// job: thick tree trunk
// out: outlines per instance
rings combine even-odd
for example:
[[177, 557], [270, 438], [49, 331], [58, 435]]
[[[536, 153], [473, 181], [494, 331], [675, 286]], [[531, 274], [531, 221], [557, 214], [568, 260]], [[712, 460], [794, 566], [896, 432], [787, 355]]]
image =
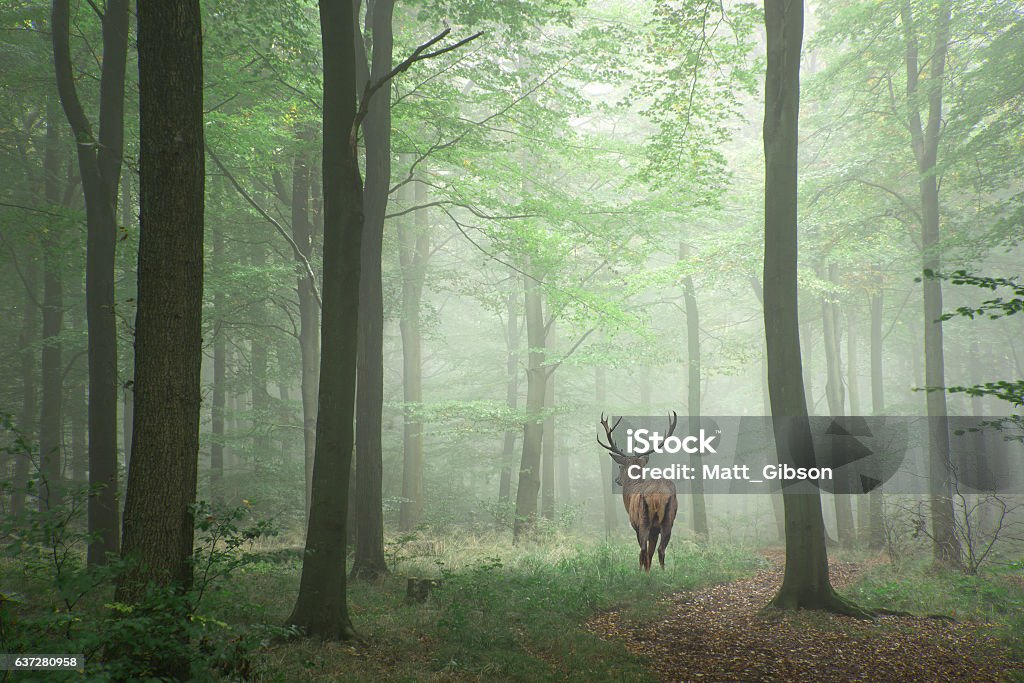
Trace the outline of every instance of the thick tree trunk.
[[[204, 159], [202, 43], [201, 13], [198, 0], [180, 0], [140, 4], [138, 10], [140, 133], [140, 230], [137, 308], [135, 328], [134, 422], [131, 469], [125, 501], [123, 558], [137, 564], [118, 581], [117, 600], [129, 603], [142, 598], [150, 582], [187, 589], [192, 583], [193, 520], [191, 506], [195, 503], [198, 466], [202, 340], [204, 201]], [[170, 674], [179, 676], [188, 671], [188, 663], [175, 658], [159, 665]]]
[[[687, 331], [688, 397], [689, 433], [695, 434], [700, 430], [701, 404], [701, 361], [699, 312], [693, 280], [688, 274], [683, 281], [683, 290], [685, 306]], [[709, 529], [702, 478], [698, 477], [691, 481], [692, 527], [698, 537], [706, 540], [709, 536]], [[695, 454], [690, 456], [690, 465], [699, 470], [701, 464], [699, 456]], [[680, 248], [680, 259], [685, 260], [687, 256], [685, 243]]]
[[522, 453], [517, 491], [514, 532], [514, 542], [528, 535], [534, 527], [538, 510], [538, 495], [540, 491], [543, 426], [542, 414], [548, 376], [545, 364], [545, 328], [543, 310], [543, 293], [539, 284], [532, 275], [532, 269], [528, 260], [524, 268], [524, 314], [529, 349], [527, 371], [526, 421], [524, 425]]
[[[403, 354], [403, 468], [402, 490], [403, 500], [400, 509], [400, 529], [407, 531], [412, 529], [420, 522], [423, 507], [423, 423], [420, 415], [422, 403], [422, 342], [420, 311], [430, 249], [430, 230], [428, 209], [420, 208], [415, 211], [414, 227], [410, 230], [405, 221], [399, 221], [398, 228], [400, 265], [402, 274], [402, 304], [400, 326]], [[423, 207], [427, 201], [427, 185], [415, 180], [413, 189], [407, 184], [403, 189], [404, 203]], [[404, 163], [412, 163], [407, 154]], [[405, 188], [412, 189], [412, 198]]]
[[[362, 241], [359, 317], [359, 337], [356, 421], [356, 474], [357, 538], [352, 577], [374, 579], [387, 573], [383, 544], [383, 513], [382, 490], [383, 471], [381, 438], [383, 399], [383, 326], [384, 310], [382, 276], [383, 232], [391, 178], [391, 144], [390, 87], [386, 87], [370, 101], [367, 116], [362, 125], [366, 149], [365, 217]], [[372, 29], [372, 60], [367, 77], [375, 81], [384, 78], [392, 69], [392, 0], [376, 0], [368, 5], [367, 23]], [[366, 62], [367, 47], [357, 44], [357, 62]], [[357, 88], [362, 92], [366, 84], [357, 82]], [[364, 35], [362, 42], [366, 43], [369, 37]]]
[[117, 553], [119, 545], [117, 490], [117, 348], [114, 289], [115, 248], [117, 228], [116, 211], [123, 139], [124, 85], [128, 38], [129, 0], [109, 0], [102, 18], [103, 50], [100, 83], [99, 134], [96, 138], [79, 100], [74, 79], [70, 46], [70, 0], [55, 0], [51, 19], [56, 79], [62, 105], [76, 139], [80, 172], [86, 207], [87, 231], [86, 276], [86, 304], [88, 323], [89, 401], [89, 485], [98, 492], [89, 497], [88, 521], [91, 538], [87, 555], [89, 564], [104, 564], [108, 553]]
[[933, 49], [928, 58], [927, 119], [923, 124], [918, 106], [920, 71], [918, 61], [918, 43], [914, 17], [909, 2], [901, 8], [901, 18], [907, 40], [906, 53], [907, 94], [909, 117], [908, 126], [919, 175], [919, 191], [921, 207], [922, 286], [923, 292], [925, 375], [929, 429], [931, 498], [930, 506], [934, 561], [942, 566], [961, 566], [961, 549], [956, 535], [951, 489], [952, 478], [946, 402], [943, 339], [941, 281], [929, 276], [941, 270], [939, 185], [936, 171], [938, 150], [942, 128], [943, 84], [949, 36], [950, 8], [948, 0], [942, 0], [935, 6], [937, 23]]
[[[41, 382], [41, 413], [39, 425], [39, 443], [42, 478], [39, 503], [41, 511], [60, 505], [62, 501], [62, 462], [63, 422], [61, 411], [63, 384], [62, 348], [59, 338], [63, 324], [63, 288], [61, 276], [60, 229], [52, 225], [46, 232], [43, 239], [43, 276]], [[60, 183], [58, 103], [51, 95], [47, 100], [46, 145], [44, 156], [44, 187], [45, 199], [50, 208], [60, 205]]]
[[[792, 460], [796, 466], [810, 467], [815, 464], [805, 396], [803, 391], [797, 298], [797, 164], [799, 89], [799, 67], [803, 26], [803, 3], [799, 0], [766, 0], [767, 66], [765, 93], [764, 143], [766, 163], [765, 214], [764, 303], [770, 397], [777, 451]], [[837, 596], [830, 585], [824, 527], [818, 494], [784, 494], [786, 525], [786, 563], [782, 585], [771, 604], [787, 609], [805, 608], [854, 609]]]
[[350, 622], [346, 594], [346, 568], [349, 485], [354, 443], [354, 421], [361, 241], [363, 222], [362, 187], [352, 129], [356, 110], [355, 96], [356, 76], [352, 4], [328, 0], [319, 3], [323, 49], [324, 90], [323, 101], [323, 169], [324, 201], [323, 294], [321, 348], [331, 352], [322, 354], [313, 483], [303, 566], [296, 605], [287, 621], [310, 635], [328, 639], [346, 639], [355, 635]]

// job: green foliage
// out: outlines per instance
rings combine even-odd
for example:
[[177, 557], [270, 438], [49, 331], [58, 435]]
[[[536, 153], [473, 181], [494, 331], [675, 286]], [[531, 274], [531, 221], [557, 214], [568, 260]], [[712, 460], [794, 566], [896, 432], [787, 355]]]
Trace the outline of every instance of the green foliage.
[[[83, 517], [89, 491], [85, 486], [65, 489], [63, 503], [39, 510], [33, 485], [27, 489], [29, 504], [20, 514], [5, 514], [0, 522], [0, 565], [6, 578], [0, 590], [0, 650], [7, 652], [50, 652], [86, 654], [85, 680], [156, 680], [159, 674], [180, 661], [193, 671], [193, 680], [203, 680], [221, 675], [246, 676], [252, 650], [281, 629], [230, 625], [206, 612], [203, 596], [221, 589], [232, 575], [261, 559], [250, 551], [256, 542], [275, 533], [273, 526], [265, 520], [251, 520], [248, 508], [222, 509], [201, 502], [194, 507], [198, 540], [193, 557], [195, 584], [187, 590], [173, 586], [148, 586], [142, 599], [130, 605], [111, 600], [112, 589], [129, 565], [115, 557], [105, 566], [87, 567], [84, 560], [88, 536]], [[81, 674], [48, 672], [35, 677], [26, 673], [24, 680], [82, 680]], [[28, 447], [19, 435], [6, 450], [16, 453]], [[12, 485], [4, 481], [3, 491], [10, 492]]]

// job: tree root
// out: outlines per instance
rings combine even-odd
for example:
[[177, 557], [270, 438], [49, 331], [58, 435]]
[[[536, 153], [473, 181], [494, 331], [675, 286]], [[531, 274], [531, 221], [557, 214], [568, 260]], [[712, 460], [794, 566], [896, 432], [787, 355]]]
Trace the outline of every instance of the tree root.
[[781, 610], [797, 610], [801, 609], [825, 611], [865, 620], [874, 620], [875, 614], [872, 610], [868, 610], [841, 596], [833, 590], [807, 595], [800, 595], [795, 592], [778, 593], [766, 607]]

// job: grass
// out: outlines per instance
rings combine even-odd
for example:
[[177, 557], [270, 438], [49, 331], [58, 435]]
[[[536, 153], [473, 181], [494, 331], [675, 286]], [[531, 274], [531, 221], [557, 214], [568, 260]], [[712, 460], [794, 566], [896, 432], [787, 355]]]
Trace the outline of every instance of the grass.
[[[263, 650], [256, 661], [260, 681], [290, 681], [573, 680], [645, 680], [649, 675], [640, 660], [619, 643], [606, 642], [587, 632], [584, 625], [590, 616], [610, 608], [624, 609], [631, 618], [640, 619], [658, 614], [657, 598], [672, 592], [735, 579], [754, 571], [763, 561], [751, 551], [737, 547], [699, 546], [683, 541], [672, 545], [664, 572], [656, 567], [648, 576], [638, 571], [635, 547], [625, 540], [608, 544], [561, 538], [542, 544], [512, 547], [507, 538], [492, 536], [481, 539], [449, 537], [432, 541], [429, 552], [400, 560], [392, 576], [377, 584], [351, 582], [349, 595], [352, 620], [362, 640], [356, 643], [326, 644], [306, 639], [280, 643]], [[231, 582], [234, 588], [214, 596], [210, 608], [223, 619], [280, 622], [286, 617], [297, 588], [299, 564], [291, 562], [286, 566], [253, 565]], [[407, 576], [440, 578], [442, 582], [425, 604], [405, 605], [405, 580]]]
[[921, 615], [942, 615], [961, 621], [979, 622], [1007, 647], [1016, 660], [1024, 662], [1024, 565], [1020, 562], [987, 568], [972, 576], [955, 571], [936, 569], [928, 558], [908, 562], [898, 568], [888, 564], [870, 565], [855, 584], [844, 590], [844, 594], [866, 607], [891, 609]]

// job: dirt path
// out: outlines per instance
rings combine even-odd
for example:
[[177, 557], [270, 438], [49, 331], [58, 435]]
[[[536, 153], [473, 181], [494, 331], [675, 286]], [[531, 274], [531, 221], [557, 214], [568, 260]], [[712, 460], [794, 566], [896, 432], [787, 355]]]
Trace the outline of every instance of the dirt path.
[[[783, 579], [781, 557], [769, 555], [772, 566], [747, 579], [690, 593], [678, 593], [664, 600], [664, 615], [656, 622], [628, 623], [618, 612], [602, 613], [587, 623], [587, 628], [604, 639], [623, 640], [629, 650], [646, 658], [658, 678], [667, 681], [916, 681], [935, 683], [942, 681], [1008, 681], [1010, 664], [993, 642], [978, 632], [978, 625], [930, 618], [884, 616], [872, 623], [843, 616], [809, 612], [761, 614], [762, 607], [771, 599]], [[837, 589], [849, 584], [858, 574], [859, 565], [833, 562], [830, 576]]]

